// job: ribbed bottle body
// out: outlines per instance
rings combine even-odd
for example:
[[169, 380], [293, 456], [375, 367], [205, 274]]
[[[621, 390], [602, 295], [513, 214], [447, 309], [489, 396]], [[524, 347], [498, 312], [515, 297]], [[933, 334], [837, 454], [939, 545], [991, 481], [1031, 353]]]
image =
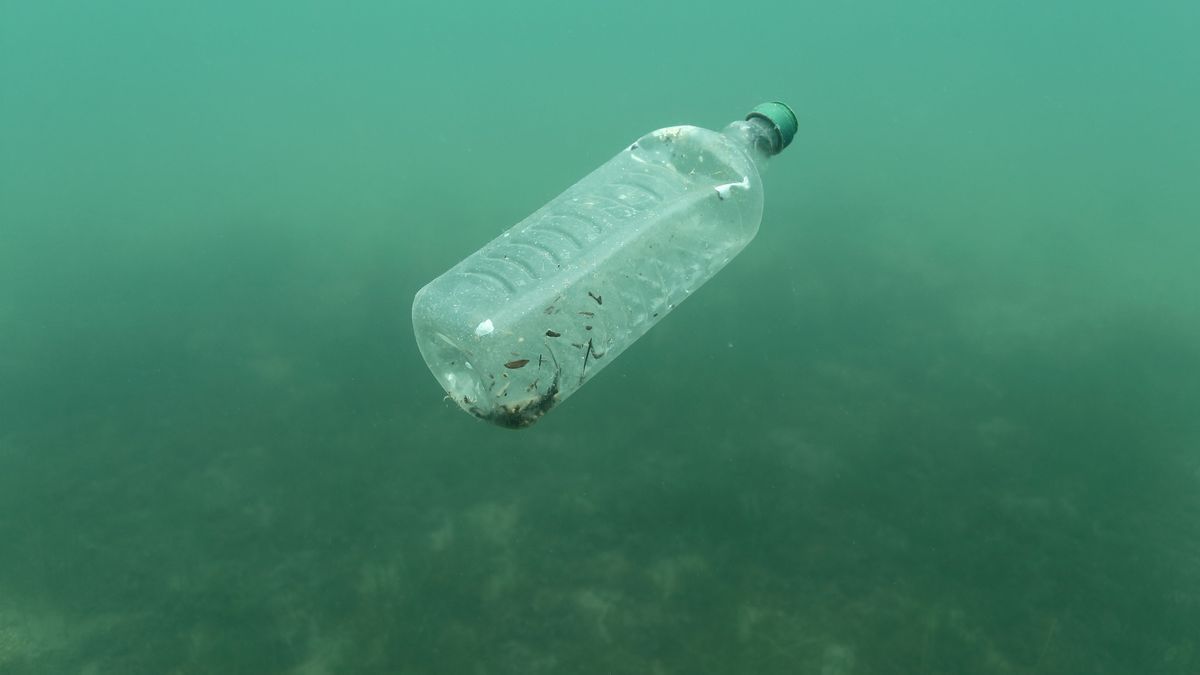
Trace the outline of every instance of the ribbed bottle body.
[[644, 136], [550, 202], [419, 291], [413, 305], [413, 325], [422, 355], [452, 400], [477, 417], [509, 428], [527, 427], [585, 383], [725, 265], [753, 239], [761, 220], [763, 192], [753, 152], [735, 135], [688, 126], [661, 129]]

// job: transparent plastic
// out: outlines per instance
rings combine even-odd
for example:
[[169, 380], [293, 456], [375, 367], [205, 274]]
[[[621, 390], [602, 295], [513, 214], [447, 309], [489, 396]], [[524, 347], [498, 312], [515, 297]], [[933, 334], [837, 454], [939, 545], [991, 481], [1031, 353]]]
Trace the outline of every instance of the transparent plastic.
[[647, 134], [550, 202], [417, 292], [413, 307], [413, 325], [421, 353], [452, 401], [476, 417], [507, 428], [526, 428], [581, 387], [724, 266], [751, 241], [759, 228], [764, 200], [760, 176], [767, 156], [779, 150], [772, 126], [760, 119], [732, 123], [721, 133], [691, 126], [668, 127]]

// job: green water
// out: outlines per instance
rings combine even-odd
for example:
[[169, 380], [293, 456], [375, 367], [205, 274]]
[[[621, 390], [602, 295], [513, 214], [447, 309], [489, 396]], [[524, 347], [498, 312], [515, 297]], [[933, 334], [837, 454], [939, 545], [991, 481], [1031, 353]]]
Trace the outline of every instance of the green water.
[[[0, 674], [749, 674], [1200, 674], [1200, 40], [1200, 10], [1194, 2], [867, 3], [352, 3], [13, 2], [0, 5]], [[796, 107], [801, 132], [766, 175], [767, 208], [759, 238], [730, 266], [579, 393], [527, 432], [480, 424], [444, 400], [413, 342], [408, 312], [415, 290], [647, 131], [676, 123], [718, 127], [773, 98]]]

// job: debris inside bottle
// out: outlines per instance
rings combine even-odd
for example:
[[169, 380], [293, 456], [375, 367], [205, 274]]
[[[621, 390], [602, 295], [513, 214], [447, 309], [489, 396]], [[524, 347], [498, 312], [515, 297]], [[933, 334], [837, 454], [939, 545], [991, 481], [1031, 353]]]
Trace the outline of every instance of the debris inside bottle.
[[511, 403], [498, 404], [493, 410], [486, 410], [472, 406], [470, 412], [481, 419], [499, 426], [511, 429], [521, 429], [531, 426], [558, 403], [559, 397], [559, 381], [562, 369], [557, 369], [550, 385], [545, 391], [537, 395]]

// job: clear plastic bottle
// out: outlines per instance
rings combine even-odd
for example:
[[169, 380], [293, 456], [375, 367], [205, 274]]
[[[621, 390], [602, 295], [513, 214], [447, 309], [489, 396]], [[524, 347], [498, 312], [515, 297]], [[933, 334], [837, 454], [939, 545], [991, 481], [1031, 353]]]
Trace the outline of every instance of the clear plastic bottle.
[[668, 127], [647, 134], [528, 217], [421, 289], [413, 302], [413, 325], [420, 351], [451, 400], [476, 417], [507, 428], [526, 428], [579, 388], [730, 261], [757, 234], [763, 207], [762, 173], [766, 158], [787, 147], [798, 126], [793, 112], [783, 103], [766, 103], [720, 132], [689, 126]]

